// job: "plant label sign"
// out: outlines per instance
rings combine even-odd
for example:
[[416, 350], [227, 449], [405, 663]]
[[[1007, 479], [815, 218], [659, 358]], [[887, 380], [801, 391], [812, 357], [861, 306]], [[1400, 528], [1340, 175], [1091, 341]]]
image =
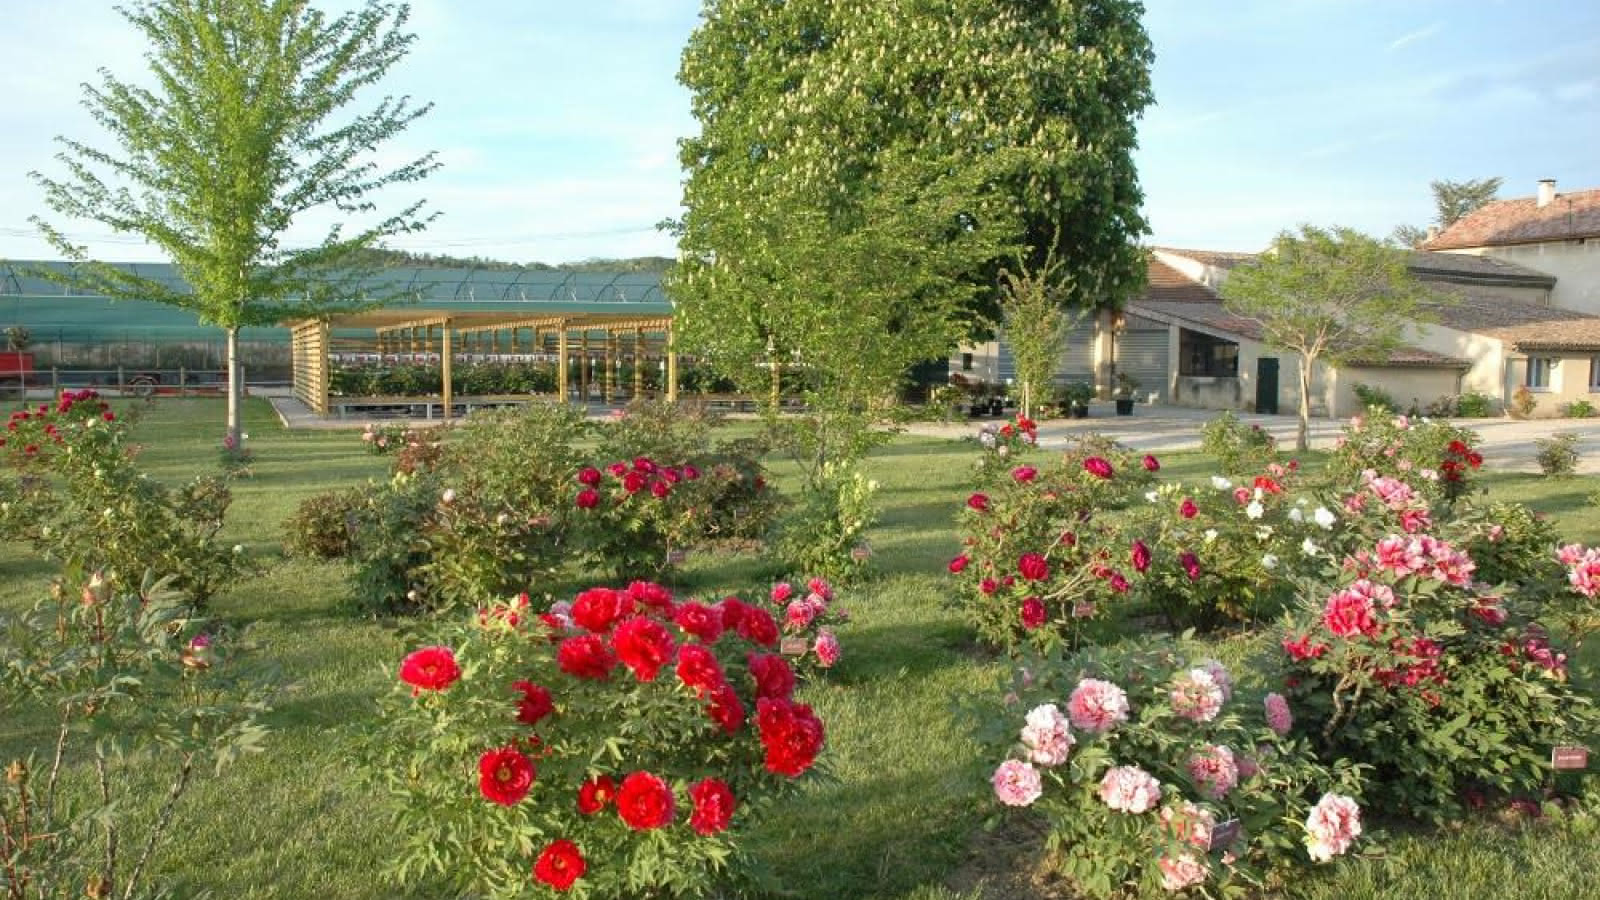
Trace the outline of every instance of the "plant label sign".
[[782, 655], [789, 656], [804, 656], [808, 649], [809, 645], [807, 640], [803, 637], [787, 637], [782, 640], [780, 646], [780, 651]]
[[1587, 768], [1589, 752], [1585, 746], [1557, 746], [1552, 749], [1551, 762], [1552, 768], [1556, 770], [1581, 770]]
[[667, 551], [666, 558], [667, 565], [680, 565], [684, 563], [687, 557], [687, 551], [680, 549], [676, 549]]
[[1210, 840], [1207, 848], [1208, 852], [1228, 847], [1236, 841], [1240, 833], [1240, 821], [1235, 818], [1216, 824], [1211, 831]]
[[857, 562], [863, 562], [869, 558], [872, 552], [870, 546], [866, 544], [859, 544], [854, 547], [851, 552], [852, 559]]
[[1072, 613], [1072, 618], [1092, 618], [1095, 613], [1095, 605], [1091, 602], [1078, 602], [1073, 606]]

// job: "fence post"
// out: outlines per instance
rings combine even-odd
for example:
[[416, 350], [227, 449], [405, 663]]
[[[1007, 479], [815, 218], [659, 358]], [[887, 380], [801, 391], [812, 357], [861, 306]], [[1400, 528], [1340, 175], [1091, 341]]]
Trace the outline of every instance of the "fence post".
[[180, 365], [179, 374], [178, 396], [181, 398], [186, 396], [186, 367]]
[[117, 391], [119, 395], [124, 394], [126, 390], [126, 383], [123, 366], [119, 364], [116, 371]]
[[51, 370], [51, 393], [53, 402], [60, 400], [60, 394], [59, 371], [57, 366], [52, 365]]

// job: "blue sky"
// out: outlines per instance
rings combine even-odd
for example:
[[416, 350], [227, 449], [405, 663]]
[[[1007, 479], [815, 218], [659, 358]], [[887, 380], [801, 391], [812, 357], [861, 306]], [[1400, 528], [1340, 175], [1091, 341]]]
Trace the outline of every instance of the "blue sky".
[[[1555, 177], [1560, 189], [1600, 188], [1600, 5], [1590, 0], [1457, 0], [1151, 0], [1146, 20], [1158, 56], [1153, 75], [1157, 104], [1143, 118], [1138, 159], [1155, 245], [1252, 251], [1299, 222], [1349, 225], [1382, 235], [1401, 222], [1425, 224], [1432, 214], [1429, 180], [1504, 176], [1503, 196], [1530, 195], [1538, 178]], [[394, 161], [434, 148], [446, 167], [417, 191], [443, 214], [427, 234], [395, 240], [405, 248], [524, 261], [673, 253], [672, 241], [652, 227], [676, 212], [681, 187], [674, 140], [694, 131], [686, 94], [675, 82], [679, 49], [698, 19], [699, 0], [417, 0], [412, 25], [421, 37], [384, 89], [435, 101], [436, 109], [383, 156]], [[26, 218], [45, 211], [28, 170], [56, 171], [50, 138], [57, 134], [104, 143], [78, 102], [79, 85], [103, 66], [130, 77], [140, 71], [140, 45], [104, 0], [59, 0], [8, 9], [8, 61], [0, 75], [8, 135], [0, 144], [0, 258], [48, 255]], [[106, 259], [158, 259], [159, 253], [89, 222], [57, 222]], [[319, 215], [297, 234], [306, 239], [333, 220]], [[397, 204], [413, 193], [407, 188], [390, 195]]]

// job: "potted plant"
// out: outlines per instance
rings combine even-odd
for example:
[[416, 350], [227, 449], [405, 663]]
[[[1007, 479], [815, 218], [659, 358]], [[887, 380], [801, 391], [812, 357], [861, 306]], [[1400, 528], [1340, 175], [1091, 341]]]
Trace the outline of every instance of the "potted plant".
[[974, 418], [979, 418], [986, 412], [988, 405], [987, 397], [988, 393], [988, 387], [983, 381], [974, 379], [967, 382], [965, 388], [967, 393], [969, 417]]
[[1063, 388], [1062, 393], [1064, 401], [1063, 405], [1070, 408], [1070, 414], [1072, 418], [1087, 418], [1089, 413], [1089, 405], [1094, 393], [1093, 386], [1086, 382], [1073, 382]]
[[1117, 415], [1122, 416], [1132, 415], [1134, 402], [1134, 393], [1140, 385], [1139, 381], [1124, 372], [1119, 372], [1116, 376], [1115, 402]]

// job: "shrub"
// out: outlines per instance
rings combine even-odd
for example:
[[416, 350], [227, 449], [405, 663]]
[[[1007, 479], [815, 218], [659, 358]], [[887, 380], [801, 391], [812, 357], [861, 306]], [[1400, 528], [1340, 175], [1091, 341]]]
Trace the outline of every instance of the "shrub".
[[1215, 660], [1194, 660], [1165, 642], [1084, 653], [1059, 663], [1031, 663], [1007, 697], [1007, 716], [992, 722], [990, 735], [1011, 744], [1008, 757], [991, 777], [996, 796], [1002, 805], [1031, 807], [1042, 815], [1049, 830], [1046, 843], [1076, 890], [1093, 897], [1123, 896], [1128, 886], [1175, 891], [1198, 885], [1210, 896], [1234, 895], [1251, 886], [1261, 889], [1292, 868], [1346, 853], [1361, 834], [1359, 811], [1348, 796], [1359, 786], [1359, 767], [1343, 760], [1328, 769], [1315, 761], [1304, 738], [1286, 736], [1289, 715], [1281, 697], [1236, 699], [1230, 674]]
[[851, 465], [829, 462], [821, 470], [819, 484], [804, 489], [798, 502], [775, 526], [777, 531], [772, 553], [786, 567], [792, 570], [813, 572], [832, 580], [847, 581], [864, 569], [870, 557], [870, 549], [864, 542], [865, 531], [877, 520], [878, 512], [873, 498], [878, 485]]
[[1597, 411], [1594, 405], [1583, 399], [1579, 399], [1564, 405], [1561, 410], [1562, 415], [1569, 418], [1583, 418], [1594, 417]]
[[1576, 448], [1577, 433], [1566, 432], [1535, 440], [1536, 451], [1536, 460], [1543, 474], [1549, 477], [1568, 477], [1575, 473], [1579, 459], [1579, 455]]
[[365, 502], [363, 492], [358, 489], [347, 489], [314, 495], [303, 500], [283, 525], [284, 536], [283, 544], [286, 554], [321, 559], [336, 559], [348, 556], [351, 550], [351, 532], [355, 527], [359, 511]]
[[1461, 394], [1455, 401], [1454, 415], [1466, 418], [1482, 418], [1494, 415], [1494, 402], [1489, 396], [1480, 392], [1473, 391]]
[[413, 473], [398, 472], [386, 483], [369, 485], [361, 494], [361, 502], [354, 517], [349, 556], [353, 564], [353, 607], [367, 614], [396, 614], [436, 608], [439, 604], [431, 598], [421, 571], [431, 559], [427, 535], [443, 495], [437, 475], [426, 470]]
[[1001, 425], [986, 423], [979, 429], [977, 440], [983, 451], [975, 465], [975, 481], [977, 487], [982, 488], [1001, 482], [1008, 478], [1012, 469], [1024, 462], [1024, 457], [1030, 454], [1037, 446], [1037, 424], [1032, 420], [1019, 415], [1015, 421]]
[[383, 720], [367, 763], [376, 780], [402, 804], [394, 831], [404, 846], [390, 873], [401, 883], [428, 872], [452, 880], [462, 892], [498, 898], [545, 896], [574, 887], [582, 896], [699, 897], [740, 882], [749, 862], [740, 837], [752, 822], [812, 767], [824, 740], [823, 724], [808, 707], [793, 700], [794, 674], [777, 654], [778, 626], [766, 611], [731, 598], [713, 606], [677, 602], [660, 586], [636, 582], [623, 591], [596, 587], [536, 618], [505, 606], [487, 609], [472, 623], [440, 624], [400, 665], [400, 683], [382, 705]]
[[1548, 780], [1551, 748], [1591, 734], [1596, 721], [1588, 701], [1567, 683], [1566, 660], [1535, 622], [1533, 605], [1505, 586], [1480, 586], [1473, 579], [1475, 563], [1460, 549], [1429, 534], [1391, 535], [1351, 557], [1333, 590], [1310, 582], [1303, 587], [1303, 605], [1282, 630], [1284, 688], [1296, 713], [1295, 732], [1313, 741], [1323, 759], [1352, 758], [1374, 766], [1365, 792], [1399, 814], [1442, 822], [1455, 817], [1467, 792], [1495, 791], [1516, 796], [1540, 794]]
[[1524, 419], [1531, 418], [1536, 410], [1538, 402], [1532, 391], [1525, 386], [1519, 386], [1513, 393], [1511, 408], [1511, 413], [1515, 418]]
[[1277, 459], [1276, 440], [1258, 425], [1245, 426], [1232, 411], [1224, 411], [1202, 427], [1202, 451], [1214, 459], [1223, 474], [1232, 476], [1263, 471]]
[[848, 621], [848, 615], [836, 602], [832, 586], [823, 578], [810, 578], [800, 583], [806, 593], [789, 581], [776, 583], [767, 596], [782, 627], [781, 650], [784, 656], [793, 660], [796, 668], [803, 673], [818, 669], [829, 670], [839, 662], [842, 652], [835, 628]]
[[1376, 413], [1353, 417], [1343, 430], [1325, 472], [1329, 483], [1340, 488], [1371, 480], [1368, 474], [1405, 480], [1429, 499], [1453, 500], [1469, 491], [1471, 477], [1482, 465], [1482, 457], [1475, 448], [1478, 438], [1472, 431], [1438, 421], [1414, 420], [1407, 417]]
[[1379, 387], [1358, 382], [1352, 385], [1352, 391], [1364, 409], [1393, 413], [1397, 411], [1395, 401], [1389, 392]]
[[681, 554], [698, 538], [698, 524], [693, 517], [692, 490], [703, 474], [693, 464], [665, 465], [640, 455], [629, 462], [616, 461], [602, 468], [589, 466], [575, 472], [564, 496], [573, 516], [572, 547], [591, 567], [610, 572], [645, 572], [656, 576], [682, 561]]
[[385, 455], [398, 450], [415, 440], [420, 441], [423, 437], [417, 432], [413, 431], [402, 425], [379, 425], [375, 423], [369, 423], [362, 432], [361, 438], [369, 453], [376, 455]]

